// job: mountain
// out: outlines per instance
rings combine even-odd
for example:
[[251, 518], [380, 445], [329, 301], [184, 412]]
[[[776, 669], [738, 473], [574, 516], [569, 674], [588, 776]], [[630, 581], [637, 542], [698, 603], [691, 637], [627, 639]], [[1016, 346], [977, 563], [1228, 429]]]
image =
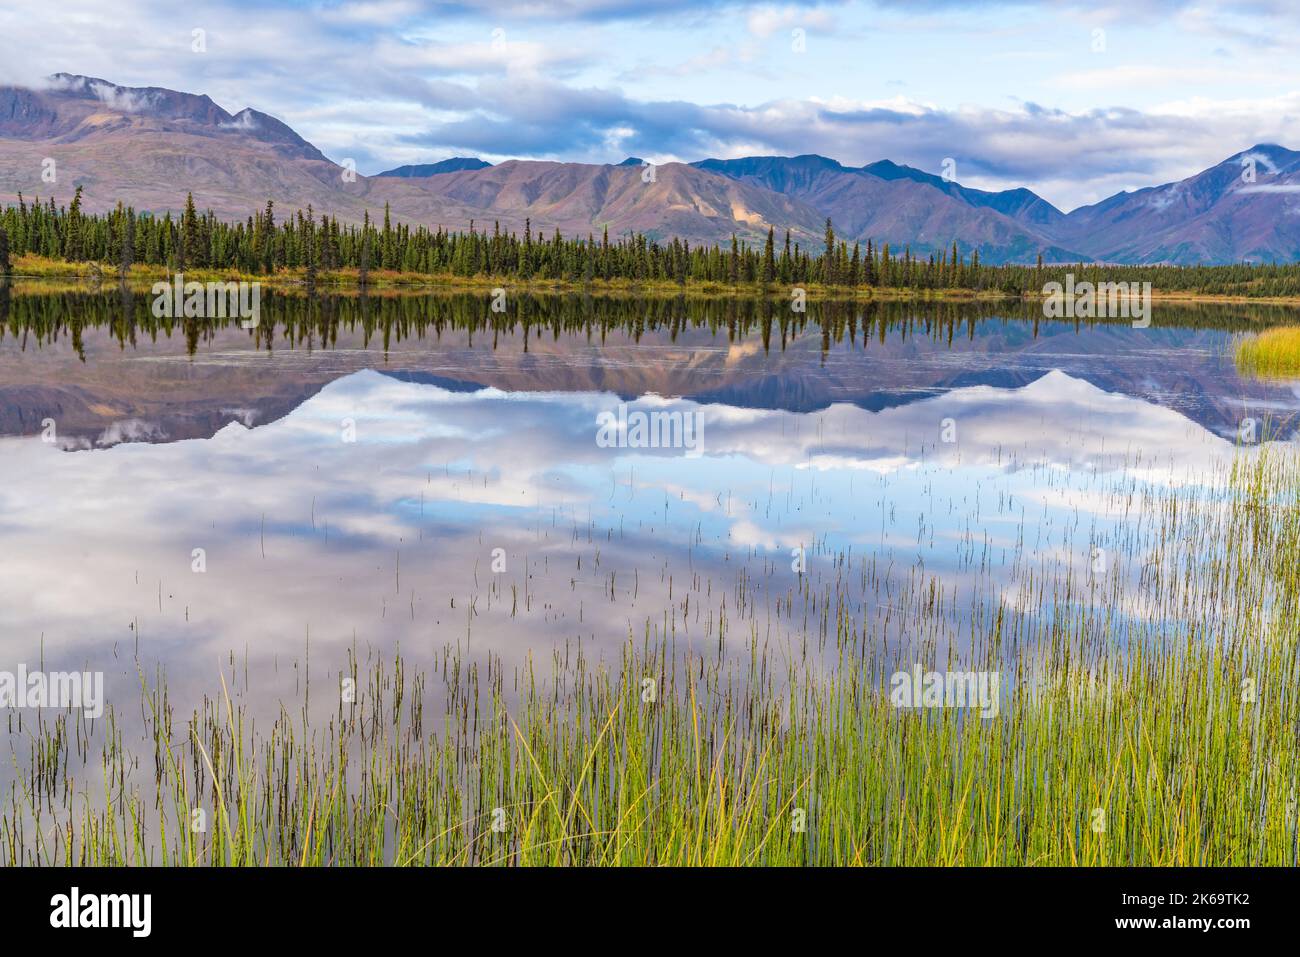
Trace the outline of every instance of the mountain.
[[1049, 227], [1060, 223], [1066, 217], [1061, 211], [1025, 187], [997, 192], [990, 192], [962, 186], [955, 181], [886, 160], [881, 160], [861, 168], [861, 172], [887, 180], [905, 179], [930, 185], [939, 190], [970, 205], [993, 210], [1022, 223]]
[[[886, 159], [855, 168], [818, 155], [750, 157], [648, 166], [633, 156], [616, 165], [513, 160], [494, 166], [472, 156], [404, 166], [370, 177], [338, 165], [280, 120], [249, 107], [232, 114], [206, 96], [152, 87], [124, 87], [93, 77], [57, 73], [40, 89], [0, 86], [0, 204], [23, 196], [66, 203], [80, 184], [86, 210], [103, 213], [120, 201], [158, 214], [183, 208], [186, 192], [223, 219], [244, 219], [272, 200], [284, 212], [310, 207], [353, 223], [388, 206], [395, 220], [455, 230], [494, 224], [519, 233], [528, 221], [536, 234], [644, 233], [654, 241], [679, 237], [691, 243], [763, 242], [770, 227], [817, 252], [827, 217], [845, 241], [886, 243], [922, 256], [958, 247], [965, 256], [977, 249], [985, 262], [1079, 261], [1209, 263], [1299, 259], [1300, 243], [1300, 153], [1263, 143], [1183, 181], [1121, 194], [1065, 214], [1026, 188], [986, 192]], [[54, 160], [55, 182], [48, 182], [48, 160]]]
[[1300, 260], [1300, 153], [1272, 144], [1259, 144], [1187, 179], [1113, 196], [1100, 203], [1063, 213], [1026, 188], [990, 192], [972, 189], [934, 175], [884, 160], [854, 169], [821, 156], [769, 157], [702, 161], [694, 165], [800, 199], [834, 220], [839, 232], [851, 239], [869, 237], [926, 254], [956, 239], [964, 252], [976, 246], [986, 262], [1031, 261], [1040, 253], [1047, 262], [1099, 261], [1104, 262], [1193, 264]]
[[[27, 91], [26, 103], [37, 108], [32, 113], [49, 124], [45, 132], [64, 142], [73, 142], [90, 135], [157, 124], [203, 136], [222, 137], [248, 137], [267, 144], [282, 155], [291, 158], [325, 161], [324, 155], [285, 124], [269, 115], [247, 108], [233, 115], [216, 105], [208, 96], [177, 92], [157, 87], [124, 88], [96, 78], [59, 73], [52, 76], [49, 89], [40, 94]], [[23, 112], [7, 106], [5, 94], [14, 88], [0, 88], [0, 137], [23, 131]], [[36, 106], [35, 98], [45, 98], [47, 106]]]
[[947, 250], [955, 240], [964, 255], [978, 248], [985, 262], [1032, 261], [1040, 254], [1048, 261], [1075, 261], [1087, 257], [1058, 243], [1046, 230], [1065, 215], [1027, 189], [994, 193], [971, 189], [912, 168], [882, 161], [860, 168], [846, 167], [832, 159], [812, 154], [791, 158], [772, 156], [729, 160], [709, 159], [691, 165], [802, 200], [833, 221], [838, 234], [851, 241], [889, 243], [897, 250], [909, 245], [913, 253], [923, 255]]
[[1241, 262], [1296, 261], [1300, 254], [1300, 153], [1272, 144], [1259, 144], [1185, 180], [1116, 195], [1103, 202], [1071, 211], [1057, 232], [1063, 240], [1084, 244], [1098, 260], [1121, 262], [1165, 262], [1184, 265], [1211, 262]]
[[420, 178], [450, 172], [456, 172], [464, 170], [474, 170], [486, 168], [493, 165], [478, 158], [468, 157], [454, 157], [430, 164], [406, 165], [375, 174], [380, 177]]
[[518, 224], [531, 218], [534, 230], [559, 228], [565, 234], [599, 233], [607, 226], [613, 235], [639, 231], [654, 239], [686, 238], [694, 242], [727, 242], [734, 231], [743, 238], [761, 241], [769, 227], [790, 228], [797, 237], [808, 240], [821, 234], [821, 217], [816, 210], [792, 198], [679, 163], [664, 164], [653, 168], [653, 178], [647, 180], [642, 169], [621, 164], [617, 166], [513, 160], [485, 169], [444, 174], [426, 182], [425, 188], [455, 206], [484, 210], [478, 220]]
[[[595, 234], [640, 231], [657, 240], [679, 236], [695, 244], [729, 242], [733, 233], [748, 241], [762, 241], [768, 228], [790, 228], [798, 240], [810, 242], [821, 233], [819, 213], [796, 200], [682, 164], [660, 165], [649, 179], [635, 166], [516, 161], [493, 166], [471, 158], [442, 164], [434, 176], [403, 168], [381, 176], [365, 177], [332, 162], [284, 123], [250, 108], [231, 114], [204, 96], [153, 88], [121, 87], [96, 78], [58, 74], [41, 90], [0, 86], [0, 203], [16, 202], [18, 194], [67, 204], [79, 184], [84, 189], [83, 206], [88, 212], [106, 212], [120, 200], [141, 210], [178, 213], [190, 191], [200, 206], [225, 219], [244, 219], [272, 200], [284, 212], [310, 207], [354, 223], [389, 206], [395, 220], [457, 230], [493, 224], [521, 233], [529, 219], [535, 233]], [[53, 184], [42, 177], [44, 158], [54, 159], [57, 176]]]
[[[80, 184], [84, 189], [86, 210], [104, 212], [121, 200], [142, 210], [177, 211], [183, 207], [186, 191], [193, 191], [199, 203], [224, 218], [244, 218], [271, 198], [284, 208], [331, 207], [349, 219], [365, 212], [364, 186], [344, 183], [340, 168], [281, 121], [250, 108], [231, 114], [207, 97], [156, 88], [124, 88], [96, 78], [57, 74], [42, 90], [0, 87], [0, 202], [13, 202], [17, 193], [66, 203]], [[350, 186], [356, 196], [344, 195]]]

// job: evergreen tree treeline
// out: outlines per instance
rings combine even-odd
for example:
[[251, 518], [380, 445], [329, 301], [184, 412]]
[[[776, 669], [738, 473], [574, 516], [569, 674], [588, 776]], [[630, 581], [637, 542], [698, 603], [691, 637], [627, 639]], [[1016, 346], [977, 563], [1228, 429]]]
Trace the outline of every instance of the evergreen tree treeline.
[[361, 225], [344, 225], [332, 216], [316, 216], [310, 206], [278, 221], [273, 203], [241, 222], [221, 222], [210, 210], [199, 214], [191, 193], [179, 218], [142, 213], [122, 204], [103, 216], [83, 213], [80, 186], [68, 207], [23, 198], [0, 213], [0, 272], [6, 259], [31, 253], [55, 260], [112, 263], [123, 273], [132, 264], [161, 265], [173, 270], [208, 269], [266, 276], [280, 269], [302, 270], [313, 283], [319, 270], [355, 269], [364, 284], [376, 270], [454, 277], [486, 276], [520, 280], [545, 279], [585, 282], [597, 279], [797, 285], [823, 283], [844, 287], [995, 290], [1013, 294], [1039, 290], [1073, 272], [1076, 281], [1151, 282], [1157, 291], [1192, 291], [1209, 295], [1300, 296], [1300, 265], [1144, 266], [1081, 264], [984, 265], [977, 249], [963, 250], [957, 243], [921, 254], [867, 241], [865, 247], [838, 239], [828, 218], [820, 250], [801, 247], [786, 229], [782, 244], [770, 228], [763, 245], [750, 245], [733, 235], [728, 245], [692, 245], [682, 239], [658, 240], [637, 233], [612, 241], [606, 228], [599, 239], [535, 235], [528, 220], [521, 236], [498, 227], [460, 232], [394, 223], [387, 205], [380, 226], [367, 213]]

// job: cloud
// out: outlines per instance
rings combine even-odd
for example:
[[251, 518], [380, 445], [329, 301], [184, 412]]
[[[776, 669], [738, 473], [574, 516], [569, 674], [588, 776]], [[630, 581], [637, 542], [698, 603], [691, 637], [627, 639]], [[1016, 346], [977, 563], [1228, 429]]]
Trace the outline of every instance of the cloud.
[[587, 58], [583, 53], [559, 45], [515, 40], [503, 29], [494, 36], [490, 34], [481, 41], [452, 43], [420, 38], [396, 40], [385, 37], [376, 43], [373, 55], [389, 70], [418, 70], [424, 75], [470, 75], [477, 76], [548, 71], [550, 75], [574, 69], [584, 63]]
[[[1213, 45], [1234, 44], [1234, 29], [1268, 32], [1282, 47], [1297, 42], [1282, 3], [1258, 2], [1242, 13], [1222, 4], [1151, 0], [1093, 5], [1066, 2], [957, 4], [938, 2], [903, 4], [614, 2], [603, 0], [427, 3], [405, 0], [318, 3], [310, 16], [288, 1], [253, 7], [236, 0], [198, 0], [180, 21], [162, 0], [128, 0], [110, 10], [91, 0], [65, 0], [59, 6], [16, 0], [0, 11], [0, 81], [33, 83], [58, 70], [102, 76], [116, 83], [207, 93], [232, 113], [248, 105], [279, 116], [330, 156], [356, 158], [362, 173], [471, 152], [492, 160], [530, 158], [614, 163], [629, 152], [661, 161], [759, 153], [822, 153], [854, 166], [886, 158], [937, 173], [945, 156], [957, 159], [960, 182], [988, 190], [1026, 185], [1064, 209], [1190, 175], [1257, 141], [1288, 144], [1300, 106], [1300, 74], [1291, 90], [1266, 81], [1274, 61], [1251, 63], [1245, 71], [1197, 65], [1195, 42], [1217, 24], [1225, 29]], [[1105, 68], [1063, 70], [1059, 49], [1026, 37], [1061, 28], [1063, 18], [1102, 23], [1123, 10], [1136, 19], [1165, 19], [1179, 58], [1136, 62], [1119, 60], [1114, 30]], [[989, 76], [971, 77], [927, 59], [929, 46], [941, 33], [979, 45]], [[916, 45], [915, 72], [904, 73], [911, 96], [894, 96], [884, 80], [843, 68]], [[983, 89], [968, 103], [961, 98], [972, 79], [990, 88], [1002, 74], [1020, 97], [1010, 108]], [[816, 52], [793, 61], [784, 38], [797, 25], [818, 32]], [[191, 29], [207, 30], [207, 54], [190, 51]], [[1168, 91], [1172, 98], [1157, 102], [1150, 91]], [[887, 77], [909, 67], [894, 60]], [[1135, 89], [1147, 98], [1133, 106]]]
[[258, 125], [251, 110], [245, 110], [237, 114], [231, 122], [219, 124], [224, 129], [243, 131], [251, 131], [257, 129]]
[[468, 93], [469, 112], [402, 138], [405, 145], [437, 146], [453, 152], [481, 152], [500, 157], [538, 157], [610, 162], [609, 130], [619, 129], [616, 149], [640, 155], [667, 155], [692, 160], [709, 156], [821, 153], [856, 167], [884, 158], [938, 173], [946, 156], [955, 158], [961, 183], [991, 189], [1029, 186], [1067, 209], [1124, 190], [1176, 180], [1223, 161], [1234, 148], [1261, 141], [1286, 141], [1281, 115], [1265, 109], [1215, 108], [1206, 103], [1193, 115], [1178, 110], [1154, 114], [1118, 107], [1073, 112], [1026, 103], [1012, 109], [965, 108], [950, 110], [902, 97], [876, 101], [834, 100], [777, 100], [752, 106], [636, 101], [613, 89], [578, 89], [559, 83], [532, 83], [526, 89], [507, 83], [482, 83]]
[[149, 108], [154, 98], [148, 91], [138, 89], [125, 89], [101, 80], [67, 76], [51, 76], [42, 78], [37, 83], [33, 84], [36, 88], [79, 95], [87, 93], [99, 100], [112, 110], [125, 113], [137, 113]]
[[161, 441], [168, 438], [159, 424], [133, 418], [112, 423], [95, 442], [99, 446], [111, 446], [126, 442]]
[[[743, 0], [623, 0], [473, 0], [455, 0], [420, 4], [428, 14], [442, 16], [468, 15], [492, 18], [496, 20], [536, 21], [541, 20], [599, 22], [622, 21], [659, 21], [679, 18], [698, 19], [702, 14], [717, 13], [736, 14], [755, 7], [764, 10], [772, 8], [768, 2], [754, 3]], [[817, 8], [825, 5], [825, 0], [794, 0], [783, 5], [788, 9]]]
[[765, 39], [778, 32], [784, 32], [797, 28], [806, 29], [812, 27], [827, 30], [831, 28], [834, 21], [827, 11], [790, 4], [783, 6], [761, 6], [749, 13], [746, 21], [749, 30], [754, 36]]
[[1064, 74], [1052, 81], [1063, 89], [1095, 91], [1121, 91], [1140, 86], [1184, 87], [1193, 83], [1219, 84], [1226, 87], [1235, 84], [1261, 89], [1277, 77], [1269, 70], [1251, 71], [1231, 68], [1215, 64], [1194, 66], [1172, 66], [1152, 64], [1124, 64]]

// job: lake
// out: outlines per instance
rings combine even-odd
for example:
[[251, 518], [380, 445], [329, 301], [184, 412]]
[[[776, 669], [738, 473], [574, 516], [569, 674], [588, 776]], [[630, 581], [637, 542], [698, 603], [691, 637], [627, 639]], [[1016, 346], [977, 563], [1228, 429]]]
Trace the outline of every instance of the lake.
[[[127, 752], [154, 753], [140, 717], [141, 684], [165, 681], [170, 707], [185, 715], [228, 688], [255, 721], [270, 723], [286, 708], [326, 721], [337, 708], [340, 679], [400, 655], [410, 668], [455, 658], [503, 674], [506, 700], [519, 699], [520, 678], [577, 654], [616, 670], [627, 643], [727, 659], [762, 648], [783, 667], [832, 679], [848, 646], [872, 649], [874, 673], [888, 674], [915, 661], [986, 660], [992, 623], [1006, 648], [1034, 645], [1062, 618], [1116, 643], [1159, 640], [1243, 613], [1229, 596], [1209, 610], [1188, 591], [1152, 586], [1152, 568], [1167, 560], [1161, 518], [1171, 502], [1216, 502], [1239, 458], [1291, 443], [1300, 424], [1300, 384], [1244, 379], [1233, 366], [1233, 342], [1284, 313], [1263, 307], [1158, 305], [1153, 325], [1048, 321], [1021, 303], [816, 303], [794, 315], [783, 302], [520, 296], [498, 315], [486, 295], [265, 296], [259, 326], [150, 318], [144, 295], [27, 290], [0, 299], [0, 668], [103, 672], [106, 704], [122, 715]], [[1205, 539], [1203, 558], [1222, 558], [1229, 543]]]

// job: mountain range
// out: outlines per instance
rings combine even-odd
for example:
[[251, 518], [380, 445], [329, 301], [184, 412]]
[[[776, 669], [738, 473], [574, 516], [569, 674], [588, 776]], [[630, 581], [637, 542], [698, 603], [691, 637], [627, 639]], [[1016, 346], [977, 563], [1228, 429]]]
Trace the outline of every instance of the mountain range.
[[154, 87], [132, 88], [85, 76], [58, 73], [39, 89], [0, 85], [0, 203], [16, 202], [18, 194], [66, 202], [80, 184], [87, 211], [108, 211], [119, 201], [157, 213], [182, 209], [187, 191], [222, 218], [242, 220], [271, 200], [285, 212], [309, 207], [349, 223], [380, 215], [387, 204], [395, 220], [455, 230], [497, 223], [504, 229], [575, 235], [640, 232], [657, 241], [677, 236], [693, 243], [762, 242], [769, 228], [819, 250], [827, 217], [849, 243], [872, 241], [924, 255], [956, 245], [990, 263], [1087, 261], [1178, 264], [1287, 261], [1300, 259], [1300, 153], [1272, 144], [1259, 144], [1185, 180], [1112, 196], [1099, 203], [1064, 213], [1027, 188], [985, 192], [887, 159], [855, 168], [818, 155], [745, 157], [648, 166], [633, 156], [618, 165], [514, 160], [494, 165], [470, 156], [396, 168], [374, 176], [359, 175], [346, 161], [336, 164], [282, 121], [251, 108], [231, 114], [205, 96]]

